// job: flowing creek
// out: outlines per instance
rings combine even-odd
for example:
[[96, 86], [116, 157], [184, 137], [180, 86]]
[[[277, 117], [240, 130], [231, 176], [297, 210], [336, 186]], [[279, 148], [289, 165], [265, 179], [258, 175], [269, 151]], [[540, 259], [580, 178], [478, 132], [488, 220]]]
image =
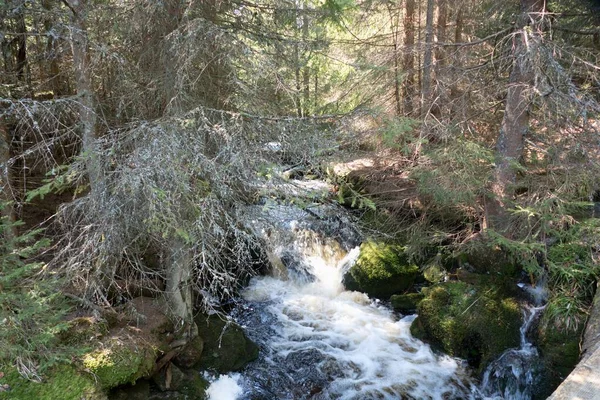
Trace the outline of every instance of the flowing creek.
[[[260, 231], [273, 250], [272, 263], [279, 266], [273, 276], [257, 277], [252, 280], [231, 315], [260, 347], [260, 357], [238, 374], [230, 374], [214, 381], [209, 391], [211, 400], [342, 399], [514, 399], [502, 386], [507, 374], [518, 367], [504, 365], [503, 359], [515, 358], [506, 353], [486, 375], [487, 390], [480, 390], [464, 361], [434, 353], [429, 346], [411, 336], [409, 327], [416, 316], [399, 316], [383, 304], [357, 292], [344, 291], [341, 278], [357, 257], [360, 238], [349, 221], [329, 216], [330, 210], [304, 211], [277, 206], [253, 220], [255, 230]], [[533, 315], [522, 328], [522, 347], [514, 352], [529, 352], [533, 347], [524, 339]], [[280, 221], [274, 231], [264, 222]], [[528, 393], [521, 388], [522, 396], [517, 399], [525, 399]]]

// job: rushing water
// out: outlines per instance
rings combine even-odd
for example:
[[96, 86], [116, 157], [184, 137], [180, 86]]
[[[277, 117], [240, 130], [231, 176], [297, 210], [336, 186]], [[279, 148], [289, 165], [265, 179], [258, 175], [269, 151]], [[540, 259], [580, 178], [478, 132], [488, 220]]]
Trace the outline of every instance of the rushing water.
[[434, 353], [428, 345], [412, 337], [409, 328], [415, 316], [400, 318], [384, 305], [361, 293], [345, 291], [342, 284], [342, 276], [358, 257], [359, 236], [348, 221], [332, 218], [327, 210], [303, 211], [279, 206], [266, 210], [262, 208], [253, 221], [255, 232], [261, 232], [268, 246], [272, 249], [271, 262], [276, 266], [274, 276], [253, 278], [243, 295], [243, 299], [231, 314], [245, 329], [249, 337], [261, 347], [260, 357], [239, 374], [219, 377], [209, 389], [210, 400], [357, 399], [492, 399], [525, 400], [531, 397], [531, 389], [535, 376], [529, 367], [537, 356], [537, 351], [527, 340], [527, 332], [541, 307], [528, 309], [521, 332], [521, 347], [506, 352], [487, 369], [481, 390], [475, 385], [464, 362], [450, 357]]
[[496, 360], [489, 365], [484, 374], [481, 386], [483, 392], [491, 398], [513, 400], [528, 400], [532, 398], [537, 382], [541, 375], [538, 351], [528, 338], [528, 334], [532, 325], [545, 307], [547, 293], [543, 281], [534, 287], [523, 284], [519, 285], [528, 295], [533, 305], [526, 307], [523, 311], [523, 324], [520, 329], [520, 347], [516, 349], [510, 349], [506, 351]]
[[333, 265], [325, 263], [318, 257], [306, 259], [316, 277], [311, 283], [265, 277], [255, 279], [243, 295], [247, 303], [238, 316], [239, 322], [246, 323], [248, 334], [262, 346], [263, 354], [262, 359], [250, 366], [242, 376], [243, 398], [254, 399], [394, 399], [404, 398], [425, 399], [469, 398], [469, 388], [461, 381], [466, 378], [466, 372], [459, 362], [448, 357], [435, 355], [428, 346], [410, 336], [409, 328], [414, 317], [406, 317], [398, 321], [389, 310], [360, 293], [344, 291], [341, 285], [341, 273], [343, 262]]
[[[342, 285], [342, 275], [358, 256], [358, 247], [353, 247], [359, 242], [347, 223], [331, 220], [323, 210], [310, 212], [311, 218], [287, 210], [278, 209], [267, 218], [281, 220], [280, 229], [276, 232], [263, 230], [272, 248], [276, 249], [274, 258], [280, 258], [288, 271], [275, 276], [254, 278], [243, 294], [243, 299], [232, 314], [261, 349], [260, 358], [249, 365], [232, 385], [241, 389], [235, 396], [221, 396], [213, 389], [212, 400], [253, 399], [460, 399], [476, 398], [469, 374], [462, 361], [433, 353], [429, 346], [411, 336], [409, 329], [415, 316], [407, 316], [401, 319], [385, 306], [361, 293], [345, 291]], [[320, 223], [328, 227], [337, 223], [337, 240], [330, 240], [332, 234], [322, 235]], [[215, 384], [226, 384], [221, 377]]]

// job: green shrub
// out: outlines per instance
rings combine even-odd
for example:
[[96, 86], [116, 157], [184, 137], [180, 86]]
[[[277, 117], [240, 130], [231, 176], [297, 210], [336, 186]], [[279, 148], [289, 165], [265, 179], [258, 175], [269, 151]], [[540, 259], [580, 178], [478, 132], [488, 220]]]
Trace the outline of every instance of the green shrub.
[[[4, 217], [0, 224], [0, 237], [5, 238], [0, 245], [0, 326], [0, 364], [14, 367], [26, 378], [40, 381], [42, 372], [62, 360], [68, 360], [72, 351], [60, 345], [59, 334], [69, 327], [63, 318], [70, 308], [64, 297], [57, 288], [60, 282], [47, 270], [42, 262], [27, 261], [48, 244], [48, 240], [35, 240], [41, 231], [37, 230], [15, 236], [11, 234], [16, 226], [21, 226], [20, 222], [13, 222]], [[11, 205], [0, 203], [0, 209]]]

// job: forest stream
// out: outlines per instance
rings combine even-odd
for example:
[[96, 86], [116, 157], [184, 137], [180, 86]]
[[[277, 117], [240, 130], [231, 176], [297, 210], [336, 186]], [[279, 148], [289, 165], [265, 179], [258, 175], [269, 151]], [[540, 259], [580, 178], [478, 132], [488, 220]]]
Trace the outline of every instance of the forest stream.
[[[520, 392], [508, 390], [501, 394], [494, 386], [498, 381], [485, 383], [491, 388], [481, 389], [465, 361], [436, 353], [426, 344], [410, 335], [410, 326], [416, 316], [396, 314], [385, 304], [362, 293], [345, 290], [342, 282], [344, 274], [358, 257], [359, 248], [351, 246], [357, 239], [349, 221], [335, 221], [331, 209], [308, 213], [292, 207], [276, 206], [268, 210], [262, 218], [279, 218], [281, 232], [268, 232], [276, 254], [286, 263], [286, 269], [269, 276], [257, 277], [252, 280], [232, 313], [233, 318], [245, 329], [249, 337], [261, 347], [260, 358], [249, 365], [240, 373], [224, 375], [216, 379], [208, 390], [210, 399], [495, 399], [529, 399], [531, 394], [521, 383], [515, 384]], [[335, 223], [346, 231], [337, 231], [337, 241], [325, 238], [318, 232]], [[531, 351], [532, 346], [525, 340], [525, 333], [533, 318], [528, 318], [522, 332], [523, 346]], [[502, 359], [493, 364], [496, 368], [512, 370]], [[498, 372], [494, 370], [487, 373], [487, 381], [491, 381]], [[514, 379], [509, 372], [502, 377], [503, 381]], [[481, 392], [490, 392], [490, 398]], [[254, 223], [261, 226], [258, 218]]]

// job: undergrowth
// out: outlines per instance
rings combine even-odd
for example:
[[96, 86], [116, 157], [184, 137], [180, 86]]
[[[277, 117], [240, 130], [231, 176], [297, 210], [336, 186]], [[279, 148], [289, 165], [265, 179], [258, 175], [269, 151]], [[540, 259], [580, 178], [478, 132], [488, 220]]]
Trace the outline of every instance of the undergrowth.
[[[68, 325], [63, 317], [71, 308], [58, 288], [60, 281], [52, 276], [50, 272], [45, 270], [45, 264], [28, 260], [49, 244], [47, 240], [35, 240], [41, 230], [35, 230], [19, 235], [12, 235], [16, 227], [22, 224], [3, 217], [0, 223], [0, 237], [5, 238], [0, 245], [0, 346], [0, 366], [15, 367], [23, 377], [35, 381], [41, 381], [43, 372], [61, 361], [68, 360], [72, 351], [60, 344], [59, 333], [67, 329]], [[9, 203], [2, 203], [0, 208], [9, 207]]]

